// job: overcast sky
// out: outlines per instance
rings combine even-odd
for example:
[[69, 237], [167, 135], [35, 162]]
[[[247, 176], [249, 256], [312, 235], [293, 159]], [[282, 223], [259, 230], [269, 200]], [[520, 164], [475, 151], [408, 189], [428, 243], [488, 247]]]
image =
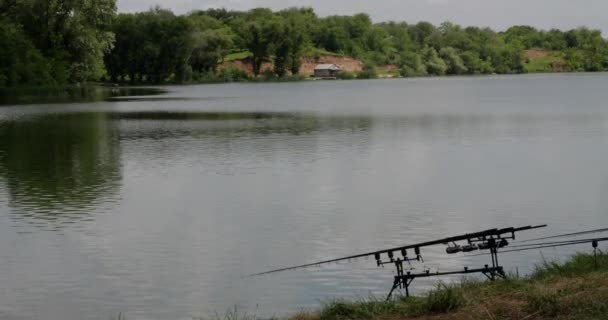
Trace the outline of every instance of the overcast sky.
[[180, 14], [195, 9], [220, 8], [244, 10], [256, 7], [268, 7], [276, 9], [297, 6], [313, 7], [319, 15], [324, 16], [333, 14], [348, 15], [360, 12], [367, 12], [375, 22], [391, 20], [414, 22], [423, 20], [438, 23], [448, 20], [463, 25], [487, 26], [502, 30], [509, 26], [524, 24], [546, 29], [553, 28], [568, 29], [584, 25], [589, 27], [603, 30], [605, 36], [608, 35], [608, 0], [303, 0], [299, 1], [293, 0], [118, 0], [119, 12], [131, 12], [145, 10], [157, 4], [164, 8], [169, 8]]

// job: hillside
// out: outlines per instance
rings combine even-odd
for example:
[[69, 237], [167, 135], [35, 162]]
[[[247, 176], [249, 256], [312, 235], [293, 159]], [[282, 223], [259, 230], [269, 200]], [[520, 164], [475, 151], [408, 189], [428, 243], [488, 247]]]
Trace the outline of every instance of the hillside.
[[[313, 75], [315, 66], [319, 64], [336, 64], [344, 71], [356, 73], [361, 71], [363, 66], [363, 62], [352, 57], [333, 55], [324, 55], [317, 57], [306, 57], [302, 58], [302, 63], [300, 69], [300, 74], [306, 76]], [[254, 77], [253, 67], [253, 63], [250, 57], [244, 57], [246, 58], [234, 59], [225, 62], [217, 68], [220, 70], [230, 67], [235, 67], [246, 72], [249, 77]], [[274, 66], [272, 62], [263, 62], [261, 69], [262, 74], [266, 70], [274, 71]]]
[[537, 48], [524, 51], [524, 67], [526, 71], [531, 73], [540, 72], [566, 72], [574, 70], [565, 60], [565, 55], [563, 52], [546, 50]]

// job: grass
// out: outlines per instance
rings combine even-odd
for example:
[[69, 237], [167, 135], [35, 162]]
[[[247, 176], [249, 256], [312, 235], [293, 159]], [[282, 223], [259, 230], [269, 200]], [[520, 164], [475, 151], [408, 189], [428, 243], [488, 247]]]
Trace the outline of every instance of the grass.
[[313, 47], [305, 47], [302, 53], [304, 57], [314, 58], [316, 57], [327, 56], [342, 57], [346, 55], [334, 52], [327, 51], [326, 49]]
[[388, 77], [397, 78], [401, 76], [401, 72], [399, 69], [393, 70], [386, 70], [379, 68], [378, 67], [377, 73], [378, 71], [378, 76], [382, 78], [383, 77]]
[[224, 61], [229, 62], [227, 61], [241, 60], [249, 57], [252, 56], [252, 53], [248, 51], [243, 51], [239, 52], [231, 53], [224, 57]]
[[[321, 48], [308, 47], [304, 49], [303, 56], [306, 57], [334, 56], [339, 57], [344, 55], [337, 53], [331, 52]], [[226, 62], [245, 59], [252, 56], [252, 53], [249, 51], [242, 51], [236, 52], [231, 53], [224, 57], [224, 61]]]
[[539, 266], [531, 276], [525, 278], [513, 277], [493, 282], [470, 280], [463, 280], [460, 284], [452, 285], [439, 284], [436, 289], [421, 297], [407, 298], [398, 298], [388, 302], [372, 298], [359, 301], [350, 301], [338, 300], [327, 303], [317, 312], [300, 313], [290, 318], [290, 320], [341, 320], [352, 319], [356, 320], [371, 319], [393, 320], [410, 319], [439, 319], [443, 320], [478, 319], [516, 319], [521, 320], [568, 319], [608, 319], [608, 254], [600, 252], [597, 259], [599, 265], [596, 270], [593, 254], [578, 254], [565, 263], [546, 262]]
[[530, 73], [547, 72], [553, 72], [566, 71], [558, 68], [563, 68], [566, 64], [564, 58], [564, 53], [555, 51], [547, 51], [545, 56], [535, 58], [525, 59], [527, 60], [524, 66], [525, 70]]

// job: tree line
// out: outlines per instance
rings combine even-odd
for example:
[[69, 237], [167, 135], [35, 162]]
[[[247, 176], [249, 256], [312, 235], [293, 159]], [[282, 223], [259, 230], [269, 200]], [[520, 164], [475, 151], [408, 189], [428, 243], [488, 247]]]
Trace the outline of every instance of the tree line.
[[582, 28], [564, 31], [554, 29], [546, 31], [527, 26], [515, 26], [501, 32], [479, 27], [464, 27], [448, 22], [436, 26], [427, 22], [412, 24], [401, 22], [374, 23], [367, 14], [320, 17], [310, 8], [293, 8], [277, 11], [261, 8], [244, 11], [212, 9], [179, 15], [158, 7], [139, 13], [116, 13], [116, 0], [0, 0], [0, 86], [27, 85], [51, 85], [97, 81], [152, 83], [221, 80], [229, 81], [247, 78], [247, 73], [235, 68], [218, 68], [228, 56], [241, 54], [250, 61], [255, 76], [261, 75], [263, 62], [272, 62], [273, 70], [263, 72], [266, 77], [284, 77], [298, 75], [303, 58], [330, 54], [351, 56], [365, 62], [365, 69], [361, 76], [373, 77], [374, 65], [397, 65], [401, 76], [524, 73], [526, 61], [525, 50], [540, 49], [557, 53], [564, 71], [608, 71], [608, 43], [599, 31]]

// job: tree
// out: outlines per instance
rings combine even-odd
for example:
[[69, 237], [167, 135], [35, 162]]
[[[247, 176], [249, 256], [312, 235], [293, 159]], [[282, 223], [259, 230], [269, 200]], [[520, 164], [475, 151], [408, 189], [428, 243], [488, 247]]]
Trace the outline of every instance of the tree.
[[189, 57], [189, 62], [193, 70], [199, 72], [208, 72], [215, 73], [217, 66], [228, 53], [234, 45], [232, 38], [234, 36], [231, 30], [220, 21], [209, 16], [200, 14], [192, 14], [188, 18], [193, 27], [192, 38], [192, 50]]
[[523, 73], [525, 70], [523, 65], [523, 61], [521, 45], [518, 43], [513, 43], [497, 46], [494, 49], [491, 56], [492, 66], [495, 72], [500, 74], [517, 73]]
[[405, 77], [409, 77], [422, 76], [427, 75], [427, 70], [425, 65], [420, 55], [414, 52], [409, 51], [402, 54], [401, 61], [402, 61], [401, 68], [401, 75]]
[[415, 25], [409, 26], [409, 31], [414, 41], [421, 45], [425, 44], [425, 40], [432, 34], [436, 31], [435, 26], [428, 22], [420, 22]]
[[478, 52], [472, 51], [466, 51], [461, 54], [461, 58], [464, 65], [467, 69], [468, 73], [473, 74], [488, 74], [494, 71], [490, 62], [481, 59]]
[[11, 23], [5, 19], [0, 18], [0, 58], [0, 86], [31, 85], [41, 85], [53, 83], [46, 61], [40, 52], [26, 36], [20, 27]]
[[56, 77], [62, 78], [60, 73], [67, 72], [70, 81], [85, 81], [89, 79], [97, 79], [104, 74], [103, 57], [112, 47], [114, 36], [110, 31], [110, 26], [116, 12], [116, 0], [86, 0], [80, 1], [58, 0], [34, 0], [21, 2], [21, 12], [18, 18], [23, 25], [27, 34], [35, 40], [36, 47], [55, 64], [55, 68], [63, 68], [64, 62], [68, 66], [68, 70], [55, 70]]
[[298, 74], [299, 72], [302, 61], [301, 60], [304, 48], [311, 45], [311, 35], [316, 29], [318, 19], [314, 12], [311, 8], [292, 8], [278, 12], [279, 15], [285, 18], [285, 26], [289, 32], [287, 36], [289, 43], [288, 58], [287, 60], [288, 68], [293, 75]]
[[146, 12], [129, 15], [119, 15], [113, 29], [117, 34], [117, 41], [115, 47], [105, 59], [112, 79], [124, 79], [127, 75], [131, 82], [143, 82], [160, 83], [172, 77], [176, 81], [182, 81], [187, 68], [190, 56], [194, 49], [193, 28], [188, 19], [183, 16], [175, 16], [171, 11], [162, 9], [157, 7]]
[[439, 57], [437, 52], [434, 48], [426, 47], [422, 50], [422, 55], [428, 74], [435, 75], [445, 75], [448, 68], [444, 60]]
[[450, 74], [457, 75], [462, 74], [467, 72], [468, 70], [464, 63], [462, 59], [454, 48], [450, 47], [443, 47], [439, 52], [439, 56], [443, 59], [447, 66], [447, 73]]
[[237, 22], [240, 26], [238, 33], [240, 38], [240, 41], [245, 48], [251, 52], [252, 56], [253, 73], [256, 77], [260, 74], [262, 63], [269, 58], [270, 50], [270, 45], [272, 44], [274, 31], [272, 28], [272, 22], [274, 19], [274, 15], [272, 11], [268, 9], [252, 9]]

